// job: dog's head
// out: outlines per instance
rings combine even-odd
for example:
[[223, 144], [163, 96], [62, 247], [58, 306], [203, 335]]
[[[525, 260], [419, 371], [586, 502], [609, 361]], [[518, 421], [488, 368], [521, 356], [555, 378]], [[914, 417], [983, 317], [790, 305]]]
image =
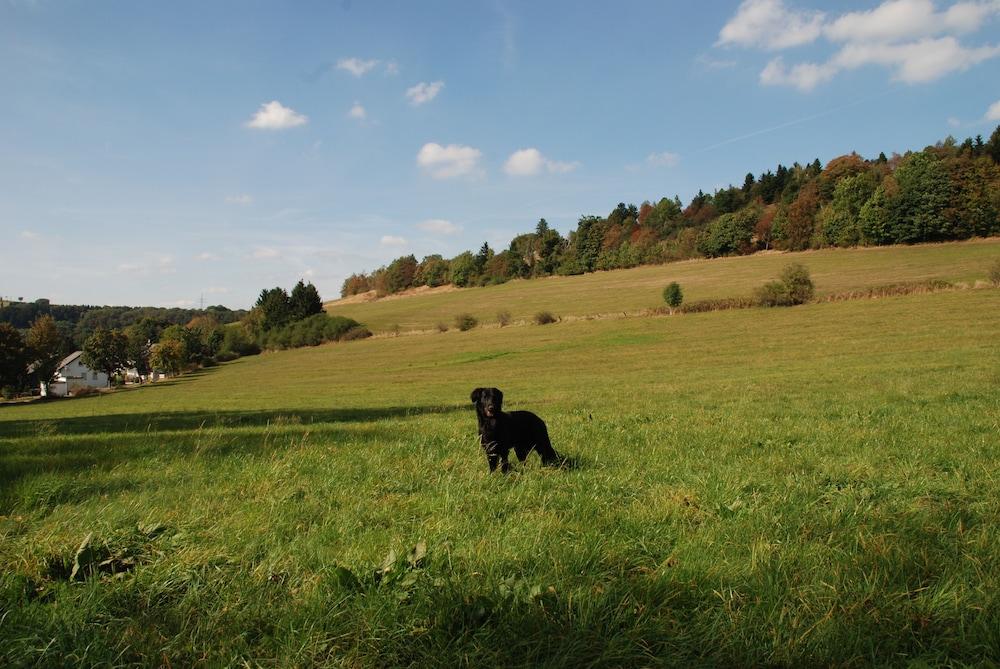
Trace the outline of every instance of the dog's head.
[[478, 414], [487, 418], [496, 418], [500, 413], [502, 409], [503, 393], [499, 389], [491, 387], [492, 388], [477, 388], [472, 391], [471, 396], [471, 400], [475, 406]]

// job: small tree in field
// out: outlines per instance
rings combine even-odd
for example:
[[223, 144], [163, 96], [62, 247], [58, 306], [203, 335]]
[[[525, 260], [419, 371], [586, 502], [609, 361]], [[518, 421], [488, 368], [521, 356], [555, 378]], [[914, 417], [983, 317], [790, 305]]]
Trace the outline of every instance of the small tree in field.
[[674, 309], [680, 306], [683, 301], [683, 295], [680, 287], [677, 282], [672, 282], [663, 290], [663, 298], [667, 305], [669, 306], [672, 314]]
[[83, 363], [93, 369], [99, 370], [107, 374], [109, 387], [116, 372], [125, 369], [129, 361], [128, 356], [129, 342], [127, 336], [119, 330], [107, 330], [99, 327], [84, 343], [82, 359]]
[[989, 269], [988, 274], [988, 280], [995, 286], [1000, 286], [1000, 258], [997, 258], [992, 264]]
[[781, 279], [787, 289], [792, 304], [802, 304], [812, 299], [815, 292], [815, 288], [808, 271], [806, 267], [798, 263], [794, 263], [785, 267], [781, 275]]

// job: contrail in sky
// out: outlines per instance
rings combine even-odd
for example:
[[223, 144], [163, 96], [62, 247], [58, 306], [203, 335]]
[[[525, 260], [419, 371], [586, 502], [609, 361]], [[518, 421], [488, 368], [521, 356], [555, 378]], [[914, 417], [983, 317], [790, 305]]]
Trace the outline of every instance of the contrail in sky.
[[775, 126], [759, 130], [722, 141], [704, 148], [694, 153], [702, 153], [743, 140], [765, 134], [788, 127], [831, 115], [842, 110], [862, 104], [876, 98], [881, 98], [896, 91], [890, 90], [877, 95], [867, 97], [808, 116], [797, 119]]

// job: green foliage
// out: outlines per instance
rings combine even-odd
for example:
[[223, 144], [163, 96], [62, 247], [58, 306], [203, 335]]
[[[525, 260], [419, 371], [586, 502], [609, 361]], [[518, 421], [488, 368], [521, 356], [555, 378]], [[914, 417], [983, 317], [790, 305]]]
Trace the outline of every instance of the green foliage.
[[60, 331], [51, 315], [42, 315], [31, 326], [25, 338], [28, 355], [32, 363], [32, 376], [42, 384], [46, 386], [53, 377], [60, 361], [67, 352], [66, 338]]
[[324, 312], [289, 324], [283, 328], [272, 330], [267, 333], [262, 343], [263, 348], [278, 350], [308, 346], [316, 346], [323, 343], [341, 340], [349, 331], [360, 326], [355, 320], [340, 316], [328, 316]]
[[452, 259], [450, 262], [450, 280], [455, 286], [464, 287], [471, 285], [478, 277], [476, 269], [476, 259], [470, 252], [466, 251]]
[[223, 334], [223, 341], [221, 347], [221, 352], [230, 352], [242, 356], [255, 355], [260, 353], [260, 347], [242, 325], [237, 324], [224, 328]]
[[755, 293], [755, 299], [759, 305], [771, 307], [778, 306], [791, 306], [805, 303], [813, 299], [815, 289], [808, 270], [804, 265], [797, 263], [788, 264], [783, 270], [780, 281], [769, 282], [758, 288]]
[[127, 336], [119, 330], [106, 330], [100, 327], [88, 338], [83, 347], [81, 360], [87, 367], [104, 372], [108, 377], [110, 386], [112, 377], [129, 366], [129, 341]]
[[680, 285], [676, 282], [672, 282], [665, 287], [662, 295], [665, 303], [673, 309], [679, 307], [684, 299]]
[[182, 340], [167, 338], [152, 347], [150, 358], [151, 368], [173, 375], [179, 374], [187, 364], [187, 351]]
[[478, 321], [475, 317], [468, 313], [460, 313], [455, 318], [455, 325], [457, 329], [464, 332], [473, 329], [478, 325]]
[[824, 218], [823, 233], [826, 244], [838, 246], [852, 246], [861, 242], [862, 236], [859, 218], [861, 210], [872, 196], [878, 186], [878, 180], [873, 172], [865, 171], [842, 179], [836, 185], [827, 214]]
[[17, 329], [6, 323], [0, 323], [0, 389], [20, 389], [25, 385], [29, 357], [24, 338]]
[[749, 247], [758, 216], [756, 210], [752, 208], [748, 208], [736, 213], [727, 213], [714, 220], [698, 240], [698, 249], [700, 253], [708, 257], [715, 257], [735, 254], [745, 252]]
[[263, 330], [267, 331], [285, 326], [292, 318], [292, 313], [289, 295], [282, 287], [276, 287], [271, 289], [266, 289], [262, 291], [255, 305], [255, 310], [259, 312], [261, 319], [260, 323]]
[[323, 305], [322, 300], [316, 288], [311, 282], [306, 285], [302, 279], [293, 287], [289, 299], [290, 320], [301, 320], [317, 314], [323, 313]]
[[435, 254], [433, 255], [425, 256], [418, 267], [414, 281], [415, 285], [425, 285], [429, 287], [437, 287], [446, 284], [449, 278], [450, 263], [440, 255]]

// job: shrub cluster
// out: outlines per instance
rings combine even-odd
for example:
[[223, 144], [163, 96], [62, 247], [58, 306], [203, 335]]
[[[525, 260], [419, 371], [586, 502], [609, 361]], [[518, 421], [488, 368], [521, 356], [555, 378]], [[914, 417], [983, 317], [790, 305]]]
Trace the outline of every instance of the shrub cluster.
[[[318, 345], [330, 341], [343, 340], [348, 333], [361, 325], [352, 319], [340, 316], [331, 316], [321, 313], [266, 332], [263, 338], [264, 347], [268, 349], [284, 349]], [[350, 338], [357, 338], [357, 333]]]
[[456, 315], [455, 320], [455, 324], [458, 329], [463, 332], [475, 328], [478, 324], [478, 320], [470, 314], [466, 313]]
[[542, 325], [554, 323], [558, 321], [558, 317], [548, 311], [542, 311], [535, 314], [534, 318], [534, 322], [538, 325]]
[[815, 289], [807, 268], [799, 263], [794, 263], [785, 267], [779, 281], [770, 282], [757, 289], [755, 296], [757, 304], [768, 307], [781, 306], [791, 306], [805, 303], [813, 298]]

